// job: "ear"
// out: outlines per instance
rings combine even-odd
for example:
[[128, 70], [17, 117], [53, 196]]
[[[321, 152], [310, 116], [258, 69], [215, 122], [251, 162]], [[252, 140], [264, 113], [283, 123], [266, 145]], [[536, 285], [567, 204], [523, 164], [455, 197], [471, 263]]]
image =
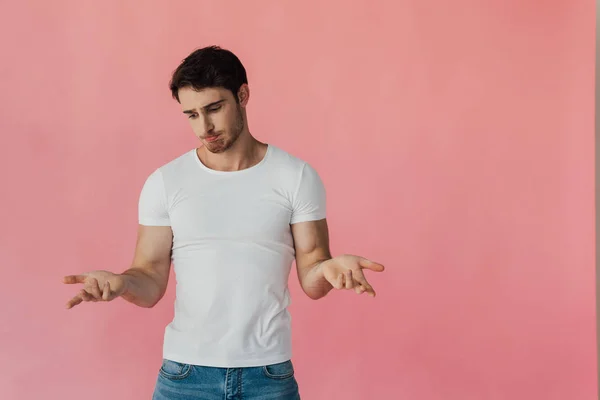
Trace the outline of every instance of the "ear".
[[245, 107], [248, 103], [250, 93], [248, 84], [242, 84], [242, 85], [238, 91], [238, 97], [241, 107]]

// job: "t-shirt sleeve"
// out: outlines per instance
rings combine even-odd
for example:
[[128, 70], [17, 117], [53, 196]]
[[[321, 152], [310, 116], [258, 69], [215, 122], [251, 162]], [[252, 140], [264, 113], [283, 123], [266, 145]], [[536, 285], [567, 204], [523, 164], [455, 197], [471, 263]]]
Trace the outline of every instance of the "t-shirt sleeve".
[[306, 163], [303, 165], [297, 190], [293, 199], [293, 209], [291, 219], [291, 224], [302, 222], [320, 220], [326, 218], [326, 192], [322, 180], [315, 169]]
[[139, 224], [149, 226], [170, 226], [170, 220], [168, 212], [167, 198], [162, 175], [160, 169], [156, 169], [146, 180], [144, 184], [139, 197], [138, 212], [138, 216]]

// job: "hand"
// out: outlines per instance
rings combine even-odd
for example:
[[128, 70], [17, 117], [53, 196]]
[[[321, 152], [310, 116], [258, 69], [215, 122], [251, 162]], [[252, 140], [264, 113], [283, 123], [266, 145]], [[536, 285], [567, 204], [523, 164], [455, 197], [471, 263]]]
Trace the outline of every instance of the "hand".
[[76, 275], [71, 275], [63, 277], [63, 283], [68, 284], [73, 284], [80, 283], [84, 285], [77, 295], [66, 304], [66, 308], [70, 309], [84, 301], [90, 301], [94, 302], [103, 301], [110, 301], [122, 295], [126, 289], [126, 281], [124, 276], [107, 271], [94, 271]]
[[343, 255], [323, 262], [320, 266], [322, 269], [325, 279], [336, 289], [354, 289], [357, 294], [361, 294], [366, 291], [369, 296], [375, 297], [376, 293], [372, 287], [367, 281], [362, 270], [367, 269], [377, 272], [383, 272], [384, 266], [361, 257], [350, 255]]

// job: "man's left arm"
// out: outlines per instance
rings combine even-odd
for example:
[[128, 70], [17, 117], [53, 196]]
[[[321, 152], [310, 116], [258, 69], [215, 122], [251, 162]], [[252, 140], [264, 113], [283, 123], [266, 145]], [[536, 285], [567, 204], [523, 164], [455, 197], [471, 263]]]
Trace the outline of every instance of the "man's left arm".
[[367, 281], [363, 272], [364, 268], [379, 272], [384, 270], [384, 266], [361, 257], [347, 254], [332, 258], [329, 246], [329, 238], [327, 220], [322, 219], [315, 221], [301, 222], [291, 225], [296, 253], [296, 261], [298, 277], [303, 291], [312, 299], [316, 300], [323, 297], [333, 288], [353, 290], [358, 294], [367, 293], [372, 296], [376, 296], [373, 288]]

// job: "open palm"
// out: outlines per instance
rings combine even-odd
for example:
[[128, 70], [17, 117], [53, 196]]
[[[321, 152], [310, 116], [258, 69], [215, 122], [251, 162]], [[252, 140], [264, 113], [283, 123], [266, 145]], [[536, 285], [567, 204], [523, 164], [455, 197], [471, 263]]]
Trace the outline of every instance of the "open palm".
[[64, 284], [83, 284], [83, 288], [66, 304], [66, 308], [71, 308], [79, 304], [84, 301], [90, 301], [94, 302], [101, 301], [110, 301], [122, 295], [126, 288], [125, 281], [123, 276], [107, 271], [98, 270], [77, 275], [70, 275], [63, 278]]
[[342, 255], [326, 261], [322, 265], [324, 277], [335, 289], [354, 289], [357, 294], [365, 292], [369, 295], [374, 297], [376, 294], [373, 287], [368, 283], [362, 269], [368, 269], [377, 272], [382, 272], [385, 266], [366, 259], [362, 257], [351, 255]]

